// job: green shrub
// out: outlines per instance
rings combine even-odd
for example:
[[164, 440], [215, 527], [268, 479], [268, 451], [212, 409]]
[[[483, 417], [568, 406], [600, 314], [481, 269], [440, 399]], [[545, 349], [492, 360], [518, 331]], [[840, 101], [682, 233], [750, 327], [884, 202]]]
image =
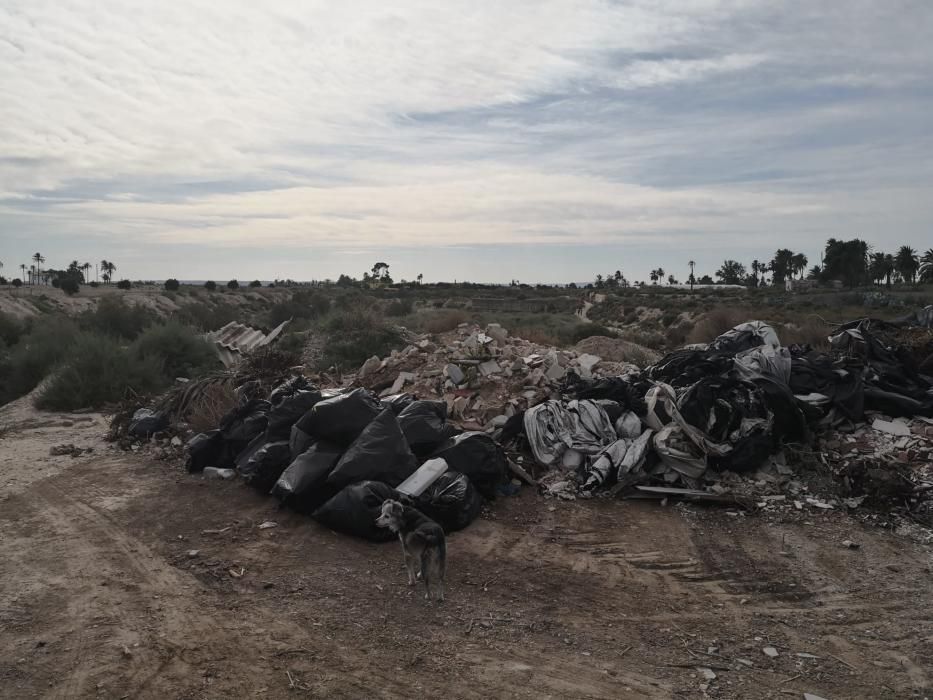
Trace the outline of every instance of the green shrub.
[[118, 282], [116, 286], [122, 290], [128, 290], [132, 288], [132, 283], [127, 279], [123, 279]]
[[219, 367], [219, 360], [211, 344], [193, 330], [176, 322], [170, 322], [163, 325], [154, 325], [145, 330], [130, 347], [130, 354], [133, 359], [141, 362], [153, 360], [167, 382], [171, 382], [177, 377], [193, 377]]
[[26, 331], [25, 325], [20, 320], [13, 316], [5, 313], [0, 312], [0, 338], [7, 346], [11, 346], [15, 345]]
[[321, 364], [323, 369], [333, 365], [346, 369], [358, 367], [372, 355], [385, 356], [395, 349], [402, 347], [405, 343], [397, 330], [388, 326], [367, 307], [356, 306], [334, 314], [324, 325], [326, 340]]
[[133, 341], [147, 327], [157, 321], [158, 317], [154, 312], [141, 306], [130, 305], [120, 296], [106, 296], [101, 298], [96, 308], [79, 316], [78, 320], [82, 329], [92, 332], [104, 334]]
[[29, 393], [47, 376], [51, 369], [66, 357], [79, 334], [77, 326], [69, 319], [54, 317], [48, 317], [41, 320], [6, 353], [5, 365], [6, 376], [0, 386], [0, 405]]
[[330, 309], [330, 300], [324, 295], [309, 291], [303, 290], [295, 293], [290, 299], [277, 303], [268, 311], [267, 318], [269, 325], [275, 326], [290, 319], [300, 319], [311, 320], [326, 314]]
[[164, 281], [164, 289], [167, 291], [176, 291], [180, 288], [180, 284], [178, 280], [174, 278], [170, 278]]
[[399, 299], [388, 304], [386, 308], [386, 315], [394, 317], [404, 316], [411, 313], [413, 309], [413, 300], [409, 299]]
[[131, 396], [151, 394], [165, 385], [157, 359], [133, 357], [127, 350], [120, 347], [109, 338], [99, 335], [84, 333], [79, 336], [70, 349], [69, 357], [56, 372], [37, 400], [37, 407], [55, 410], [73, 410], [86, 407], [98, 408]]
[[212, 331], [220, 328], [232, 321], [240, 320], [242, 316], [242, 311], [234, 305], [226, 302], [220, 302], [213, 304], [198, 302], [183, 305], [175, 314], [175, 318], [184, 325], [190, 326], [202, 331]]
[[213, 291], [216, 290], [217, 286], [216, 282], [209, 280], [204, 283], [204, 287], [209, 291]]
[[227, 288], [231, 290], [235, 290], [239, 288], [240, 285], [236, 279], [233, 279], [227, 282]]
[[69, 277], [60, 278], [58, 287], [69, 296], [72, 296], [76, 294], [80, 291], [80, 286], [78, 281], [74, 278], [69, 276]]
[[254, 280], [249, 283], [249, 287], [254, 288], [258, 288], [262, 286], [262, 282], [258, 280]]

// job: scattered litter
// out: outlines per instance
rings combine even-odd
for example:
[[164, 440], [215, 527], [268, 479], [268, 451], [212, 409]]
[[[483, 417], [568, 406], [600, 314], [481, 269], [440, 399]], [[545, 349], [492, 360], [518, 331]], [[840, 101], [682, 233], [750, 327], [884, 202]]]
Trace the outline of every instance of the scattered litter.
[[861, 545], [858, 543], [848, 539], [841, 542], [842, 546], [846, 548], [853, 549], [859, 549]]
[[265, 521], [259, 525], [257, 529], [268, 529], [278, 527], [278, 523], [274, 521]]

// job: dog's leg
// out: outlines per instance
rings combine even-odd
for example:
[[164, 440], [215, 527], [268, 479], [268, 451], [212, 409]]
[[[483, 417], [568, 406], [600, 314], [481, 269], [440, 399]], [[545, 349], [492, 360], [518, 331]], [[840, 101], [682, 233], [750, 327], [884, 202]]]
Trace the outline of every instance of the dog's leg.
[[417, 585], [416, 576], [418, 572], [418, 562], [414, 554], [410, 551], [402, 537], [400, 536], [403, 552], [406, 570], [408, 577], [408, 586]]

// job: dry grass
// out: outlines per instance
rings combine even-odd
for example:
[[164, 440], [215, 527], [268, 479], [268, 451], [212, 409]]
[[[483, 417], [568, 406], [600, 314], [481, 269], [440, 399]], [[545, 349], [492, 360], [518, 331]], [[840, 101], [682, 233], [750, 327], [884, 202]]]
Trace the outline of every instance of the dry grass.
[[686, 338], [687, 344], [702, 343], [709, 343], [721, 334], [742, 323], [756, 318], [755, 314], [746, 309], [728, 308], [717, 308], [710, 311], [699, 318]]
[[560, 339], [554, 333], [547, 329], [542, 327], [519, 326], [510, 331], [513, 336], [538, 344], [548, 346], [557, 346], [561, 345]]
[[187, 415], [187, 421], [194, 432], [206, 432], [215, 428], [219, 425], [221, 418], [235, 406], [236, 400], [231, 382], [227, 381], [217, 381], [206, 385], [197, 395], [191, 403]]
[[812, 317], [804, 317], [799, 323], [786, 323], [778, 325], [776, 329], [783, 345], [800, 344], [808, 344], [817, 349], [829, 349], [828, 336], [833, 332], [834, 328], [820, 320]]

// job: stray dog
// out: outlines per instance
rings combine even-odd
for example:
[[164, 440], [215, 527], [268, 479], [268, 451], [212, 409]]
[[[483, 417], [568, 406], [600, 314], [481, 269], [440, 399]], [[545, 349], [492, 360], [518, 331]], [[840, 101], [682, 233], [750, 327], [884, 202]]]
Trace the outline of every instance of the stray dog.
[[416, 509], [390, 499], [383, 502], [381, 514], [375, 521], [378, 526], [388, 528], [397, 533], [401, 542], [408, 576], [408, 585], [415, 585], [420, 574], [426, 589], [425, 599], [444, 600], [444, 581], [446, 566], [446, 544], [444, 532], [440, 525], [426, 517]]

